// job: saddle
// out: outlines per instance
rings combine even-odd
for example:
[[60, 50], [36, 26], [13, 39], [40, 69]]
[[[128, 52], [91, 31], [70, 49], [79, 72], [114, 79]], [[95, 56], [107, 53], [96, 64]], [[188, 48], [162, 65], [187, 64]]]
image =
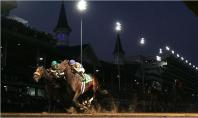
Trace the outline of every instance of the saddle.
[[85, 89], [86, 84], [93, 80], [91, 77], [91, 75], [85, 74], [83, 74], [83, 77], [79, 75], [81, 79], [81, 84], [82, 82], [81, 87], [81, 94], [83, 94]]
[[85, 79], [85, 83], [87, 83], [93, 80], [94, 79], [90, 76], [92, 75], [87, 74], [83, 74]]
[[83, 78], [81, 75], [77, 74], [79, 77], [81, 81], [82, 82], [86, 84], [87, 83], [91, 81], [92, 81], [92, 79], [91, 75], [87, 74], [83, 74]]

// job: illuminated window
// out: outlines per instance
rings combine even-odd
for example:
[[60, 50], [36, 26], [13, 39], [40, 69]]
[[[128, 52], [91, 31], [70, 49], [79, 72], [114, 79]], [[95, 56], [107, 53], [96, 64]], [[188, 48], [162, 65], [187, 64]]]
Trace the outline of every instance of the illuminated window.
[[41, 89], [38, 89], [38, 96], [45, 97], [45, 90]]
[[33, 88], [27, 87], [27, 94], [31, 96], [35, 96], [35, 88]]

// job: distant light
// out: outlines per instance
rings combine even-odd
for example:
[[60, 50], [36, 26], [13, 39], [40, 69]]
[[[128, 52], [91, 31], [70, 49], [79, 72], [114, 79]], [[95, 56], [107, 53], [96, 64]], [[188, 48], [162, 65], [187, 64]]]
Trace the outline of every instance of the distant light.
[[135, 82], [137, 81], [135, 80], [134, 80]]
[[18, 43], [16, 44], [19, 46], [22, 44]]
[[120, 22], [116, 22], [117, 27], [118, 26], [121, 26], [121, 23]]
[[96, 68], [96, 72], [99, 72], [98, 68], [97, 70]]
[[7, 86], [4, 86], [5, 89]]
[[184, 62], [188, 63], [188, 60], [187, 60]]
[[160, 47], [159, 52], [161, 55], [162, 53], [162, 49]]
[[182, 62], [184, 59], [182, 56], [181, 58]]
[[116, 22], [116, 25], [115, 30], [118, 32], [122, 30], [122, 27], [120, 22]]
[[198, 67], [196, 67], [196, 70], [198, 70]]
[[163, 61], [159, 63], [159, 66], [162, 67], [167, 65], [167, 62]]
[[171, 49], [167, 46], [166, 45], [166, 50], [169, 51]]
[[38, 59], [41, 61], [44, 59], [41, 57]]
[[118, 73], [117, 78], [120, 78], [120, 75]]
[[174, 54], [174, 51], [172, 49], [171, 53]]
[[85, 0], [81, 0], [77, 3], [77, 7], [79, 11], [83, 11], [87, 9], [87, 2]]
[[195, 68], [195, 65], [193, 65], [193, 68]]
[[180, 56], [178, 53], [177, 55], [178, 59]]
[[140, 40], [140, 44], [143, 45], [145, 44], [145, 38], [141, 38]]
[[161, 61], [161, 57], [160, 56], [156, 56], [156, 60], [159, 61]]
[[188, 64], [191, 65], [191, 63]]

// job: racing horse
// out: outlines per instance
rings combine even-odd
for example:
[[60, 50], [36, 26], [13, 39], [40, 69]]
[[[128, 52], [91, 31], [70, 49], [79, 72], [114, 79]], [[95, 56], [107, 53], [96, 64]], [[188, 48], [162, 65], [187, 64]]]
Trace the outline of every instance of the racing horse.
[[[61, 78], [55, 78], [53, 74], [51, 74], [48, 70], [41, 66], [42, 67], [37, 67], [36, 70], [33, 75], [33, 79], [37, 82], [42, 78], [44, 79], [45, 83], [45, 89], [47, 93], [48, 97], [49, 104], [48, 108], [48, 112], [56, 112], [58, 110], [59, 110], [58, 112], [65, 112], [66, 108], [66, 107], [70, 107], [68, 105], [69, 101], [67, 87], [65, 80]], [[58, 108], [62, 108], [63, 109], [58, 109]]]
[[79, 103], [79, 99], [78, 98], [86, 94], [86, 92], [92, 91], [93, 93], [90, 98], [91, 99], [86, 100], [88, 103], [88, 105], [92, 104], [94, 106], [90, 106], [95, 109], [93, 110], [99, 111], [103, 111], [103, 110], [107, 111], [116, 112], [117, 110], [117, 108], [113, 97], [106, 89], [102, 90], [96, 77], [95, 74], [89, 75], [85, 75], [91, 77], [91, 81], [88, 81], [84, 83], [81, 81], [81, 77], [79, 74], [73, 73], [72, 68], [69, 64], [69, 60], [66, 60], [66, 59], [60, 63], [59, 68], [61, 71], [62, 73], [63, 71], [67, 82], [67, 84], [73, 94], [71, 95], [73, 103], [76, 108], [84, 108], [84, 110], [88, 109], [84, 105]]
[[77, 74], [73, 73], [71, 66], [69, 65], [69, 61], [67, 60], [65, 60], [60, 63], [59, 68], [62, 72], [64, 72], [66, 78], [67, 84], [71, 89], [72, 93], [73, 91], [72, 100], [74, 104], [77, 108], [81, 108], [83, 107], [82, 104], [79, 103], [78, 98], [84, 93], [90, 90], [94, 91], [93, 92], [93, 96], [87, 101], [90, 103], [94, 100], [95, 100], [96, 96], [96, 92], [101, 92], [99, 93], [104, 94], [104, 92], [100, 90], [99, 82], [98, 81], [94, 75], [90, 75], [91, 79], [92, 80], [86, 83], [81, 82], [81, 77]]

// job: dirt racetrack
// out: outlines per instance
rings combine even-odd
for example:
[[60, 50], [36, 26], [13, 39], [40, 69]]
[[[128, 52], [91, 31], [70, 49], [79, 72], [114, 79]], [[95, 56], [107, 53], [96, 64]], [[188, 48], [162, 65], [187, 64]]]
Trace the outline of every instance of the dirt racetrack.
[[198, 118], [198, 113], [102, 113], [84, 114], [76, 114], [58, 113], [1, 113], [1, 117], [10, 117], [8, 118], [16, 117], [20, 117], [27, 118], [25, 117], [32, 118], [38, 117], [47, 118], [51, 117], [56, 118], [56, 117], [60, 118], [92, 118], [101, 118], [99, 117], [106, 118], [117, 118], [115, 117], [124, 118], [187, 118]]

